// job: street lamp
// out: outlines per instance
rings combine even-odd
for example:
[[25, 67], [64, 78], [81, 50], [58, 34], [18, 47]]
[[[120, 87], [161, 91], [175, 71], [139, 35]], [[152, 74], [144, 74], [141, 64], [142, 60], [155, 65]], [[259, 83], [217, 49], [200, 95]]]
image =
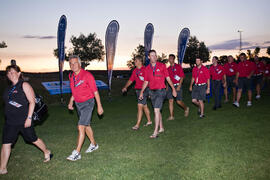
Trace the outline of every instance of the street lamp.
[[242, 34], [243, 30], [238, 30], [238, 32], [240, 35], [240, 46], [239, 50], [241, 53], [242, 49]]

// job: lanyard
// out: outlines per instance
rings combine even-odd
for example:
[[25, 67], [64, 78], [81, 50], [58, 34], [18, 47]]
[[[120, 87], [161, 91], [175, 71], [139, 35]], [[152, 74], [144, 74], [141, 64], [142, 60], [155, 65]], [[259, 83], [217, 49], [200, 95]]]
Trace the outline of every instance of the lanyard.
[[11, 96], [14, 91], [15, 91], [16, 87], [15, 85], [14, 85], [11, 90], [10, 90], [8, 95], [8, 99], [11, 100]]
[[176, 68], [175, 67], [175, 63], [174, 66], [170, 66], [171, 70], [173, 73], [174, 74], [175, 74]]
[[76, 82], [78, 81], [79, 77], [78, 75], [77, 80], [75, 78], [75, 74], [73, 74], [73, 77], [74, 87], [76, 87]]
[[214, 66], [214, 69], [217, 74], [218, 72], [218, 65]]
[[140, 69], [137, 68], [136, 73], [136, 74], [138, 78], [141, 71], [142, 68]]
[[150, 64], [150, 66], [153, 72], [153, 76], [155, 76], [156, 65], [156, 63], [154, 68], [153, 69], [152, 64]]

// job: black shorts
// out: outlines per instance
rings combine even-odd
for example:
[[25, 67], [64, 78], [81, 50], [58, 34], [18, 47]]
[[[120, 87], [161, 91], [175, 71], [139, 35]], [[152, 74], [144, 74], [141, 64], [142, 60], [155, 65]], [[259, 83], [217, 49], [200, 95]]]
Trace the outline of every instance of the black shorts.
[[246, 88], [247, 90], [251, 90], [252, 88], [252, 80], [245, 77], [239, 77], [238, 80], [238, 89], [241, 89]]
[[[172, 89], [169, 85], [167, 92], [167, 99], [174, 99], [173, 95], [172, 94]], [[178, 101], [182, 101], [183, 97], [182, 99], [182, 87], [178, 92], [177, 90], [177, 95], [176, 100]], [[177, 84], [175, 87], [175, 90], [178, 86]]]
[[260, 75], [258, 76], [253, 76], [252, 80], [253, 80], [254, 85], [258, 85], [257, 84], [261, 85], [262, 84], [263, 76], [264, 75]]
[[86, 101], [81, 103], [75, 102], [77, 108], [77, 112], [79, 117], [78, 125], [80, 125], [89, 126], [91, 122], [92, 114], [93, 109], [95, 105], [95, 99], [93, 98], [91, 99], [90, 99]]
[[149, 90], [147, 87], [144, 91], [143, 95], [143, 99], [141, 101], [139, 98], [141, 90], [139, 89], [136, 90], [136, 93], [138, 104], [141, 104], [146, 105], [147, 103], [147, 99], [149, 95]]
[[234, 80], [235, 80], [235, 76], [227, 76], [226, 78], [227, 88], [235, 88], [236, 86]]
[[11, 125], [5, 124], [3, 129], [3, 133], [2, 142], [4, 144], [14, 144], [16, 141], [18, 137], [18, 136], [20, 132], [26, 142], [32, 143], [36, 141], [37, 141], [38, 138], [37, 137], [33, 126], [26, 128], [25, 129], [24, 125]]
[[159, 89], [157, 90], [150, 90], [149, 94], [150, 94], [151, 101], [153, 106], [153, 108], [157, 108], [162, 109], [163, 103], [166, 96], [166, 90], [164, 89]]
[[192, 99], [203, 100], [203, 101], [206, 100], [206, 94], [207, 84], [199, 86], [198, 85], [194, 85], [192, 89]]

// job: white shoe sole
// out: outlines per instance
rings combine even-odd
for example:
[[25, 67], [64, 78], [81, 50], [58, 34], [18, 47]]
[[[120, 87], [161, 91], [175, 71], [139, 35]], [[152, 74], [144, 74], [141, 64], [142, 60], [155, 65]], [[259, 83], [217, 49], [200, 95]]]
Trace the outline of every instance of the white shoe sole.
[[84, 152], [86, 153], [90, 153], [99, 149], [99, 146], [96, 147], [96, 148], [92, 150], [88, 150], [88, 149]]

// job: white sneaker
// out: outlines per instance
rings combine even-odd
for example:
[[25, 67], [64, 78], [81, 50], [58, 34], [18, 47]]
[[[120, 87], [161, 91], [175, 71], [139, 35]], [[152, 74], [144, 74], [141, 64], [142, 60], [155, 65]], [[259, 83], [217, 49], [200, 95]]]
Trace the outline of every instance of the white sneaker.
[[261, 96], [260, 95], [256, 95], [256, 98], [257, 100], [261, 98]]
[[89, 153], [94, 151], [98, 149], [99, 147], [97, 143], [96, 145], [90, 144], [89, 148], [85, 151], [85, 153]]
[[236, 101], [232, 104], [236, 107], [239, 108], [240, 106], [238, 102]]
[[252, 106], [252, 105], [251, 101], [248, 101], [247, 104], [248, 107]]
[[67, 160], [74, 161], [81, 159], [81, 157], [80, 153], [75, 150], [73, 150], [71, 155], [67, 157]]

